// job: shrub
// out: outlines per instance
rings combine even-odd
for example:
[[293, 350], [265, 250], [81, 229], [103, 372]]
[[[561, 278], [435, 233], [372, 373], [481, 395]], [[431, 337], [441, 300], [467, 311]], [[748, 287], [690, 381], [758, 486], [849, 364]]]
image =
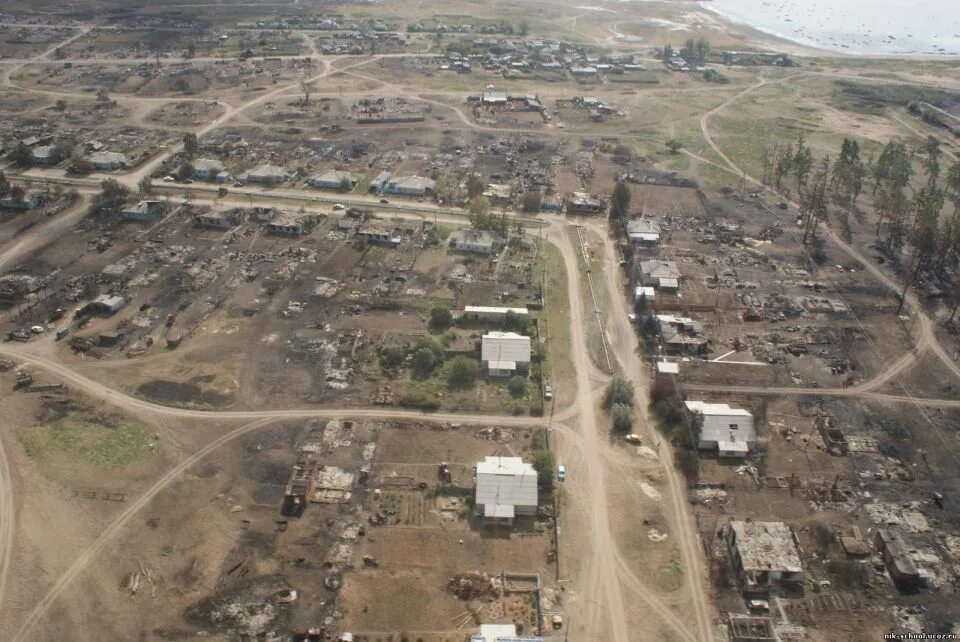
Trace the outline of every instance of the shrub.
[[448, 385], [452, 388], [467, 388], [473, 385], [477, 374], [477, 364], [474, 360], [461, 356], [451, 361], [447, 379]]
[[431, 308], [429, 326], [433, 331], [443, 331], [449, 328], [453, 321], [452, 314], [446, 306], [436, 305]]
[[538, 486], [540, 491], [544, 493], [551, 493], [553, 489], [553, 478], [554, 464], [552, 454], [547, 450], [539, 450], [534, 453], [532, 464], [538, 475]]
[[630, 406], [618, 403], [612, 406], [610, 412], [613, 431], [620, 434], [625, 434], [630, 432], [632, 428], [632, 410]]
[[432, 394], [416, 390], [410, 390], [405, 392], [400, 401], [402, 406], [407, 407], [418, 408], [424, 410], [437, 410], [440, 406], [440, 402], [439, 398]]
[[526, 391], [526, 379], [520, 375], [516, 375], [511, 377], [507, 384], [507, 389], [513, 397], [521, 397], [525, 395]]
[[414, 354], [412, 361], [412, 368], [414, 376], [420, 378], [426, 378], [432, 373], [437, 363], [434, 354], [429, 348], [424, 347], [418, 349]]
[[616, 375], [611, 381], [606, 391], [603, 402], [606, 409], [610, 410], [616, 405], [633, 406], [634, 400], [634, 392], [632, 384], [630, 380], [620, 375]]
[[404, 350], [399, 346], [381, 346], [377, 351], [378, 360], [382, 370], [387, 371], [392, 371], [402, 365], [405, 357]]

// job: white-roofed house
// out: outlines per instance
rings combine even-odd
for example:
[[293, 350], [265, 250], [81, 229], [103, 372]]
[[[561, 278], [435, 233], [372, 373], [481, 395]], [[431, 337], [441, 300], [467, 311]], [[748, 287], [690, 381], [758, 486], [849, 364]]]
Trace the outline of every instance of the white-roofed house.
[[509, 377], [522, 372], [528, 373], [531, 359], [531, 342], [530, 337], [511, 332], [491, 332], [482, 336], [481, 345], [481, 362], [490, 377]]
[[123, 168], [128, 165], [128, 161], [125, 155], [118, 152], [102, 151], [91, 154], [88, 159], [96, 170], [115, 170]]
[[435, 188], [435, 180], [426, 177], [416, 176], [404, 176], [390, 179], [382, 190], [384, 193], [411, 196], [423, 196], [432, 194]]
[[255, 183], [279, 183], [287, 181], [293, 174], [281, 167], [268, 164], [264, 164], [249, 172], [242, 177], [246, 182]]
[[449, 243], [456, 251], [483, 254], [491, 254], [499, 250], [503, 244], [503, 239], [489, 230], [466, 229], [453, 231], [449, 237]]
[[519, 636], [517, 632], [517, 626], [514, 624], [481, 624], [479, 633], [471, 636], [470, 642], [542, 642], [542, 637], [537, 637]]
[[636, 286], [634, 294], [634, 302], [638, 303], [642, 301], [649, 303], [654, 301], [656, 297], [655, 290], [652, 286]]
[[346, 188], [347, 192], [355, 188], [359, 180], [358, 176], [350, 172], [337, 170], [329, 170], [321, 174], [313, 177], [308, 180], [310, 186], [318, 189], [339, 190]]
[[538, 502], [538, 479], [537, 472], [531, 464], [525, 462], [519, 457], [488, 456], [476, 465], [475, 512], [483, 518], [485, 523], [512, 523], [515, 516], [531, 516], [536, 514]]
[[224, 162], [214, 159], [196, 159], [192, 165], [193, 169], [192, 174], [192, 178], [199, 180], [213, 180], [221, 173], [225, 170]]
[[701, 401], [685, 401], [688, 410], [696, 416], [700, 424], [700, 431], [698, 447], [703, 450], [716, 450], [720, 457], [745, 457], [756, 444], [757, 440], [752, 414], [744, 409], [734, 408], [722, 403], [709, 403]]

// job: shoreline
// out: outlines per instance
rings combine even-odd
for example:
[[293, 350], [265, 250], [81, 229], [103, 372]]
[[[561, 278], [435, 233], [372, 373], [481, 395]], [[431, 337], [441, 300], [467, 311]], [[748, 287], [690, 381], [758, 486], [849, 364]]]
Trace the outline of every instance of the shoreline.
[[[799, 57], [864, 57], [874, 59], [945, 60], [943, 61], [960, 60], [960, 52], [941, 53], [931, 52], [892, 52], [862, 51], [851, 48], [839, 47], [835, 49], [802, 37], [788, 35], [770, 28], [751, 23], [746, 20], [730, 14], [717, 7], [715, 3], [710, 0], [697, 0], [697, 4], [701, 9], [718, 18], [730, 25], [740, 28], [746, 28], [773, 38], [778, 41], [802, 48], [802, 51], [789, 54]], [[753, 44], [768, 45], [773, 43], [755, 40]]]

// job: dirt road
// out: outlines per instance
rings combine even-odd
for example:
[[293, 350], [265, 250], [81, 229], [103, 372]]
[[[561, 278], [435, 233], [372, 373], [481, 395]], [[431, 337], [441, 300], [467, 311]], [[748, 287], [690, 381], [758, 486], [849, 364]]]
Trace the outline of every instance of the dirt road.
[[194, 410], [157, 404], [133, 397], [79, 373], [72, 369], [49, 358], [28, 352], [22, 348], [0, 344], [0, 356], [49, 372], [64, 382], [95, 398], [108, 402], [121, 410], [138, 415], [170, 416], [183, 418], [239, 420], [266, 419], [288, 419], [350, 417], [417, 420], [439, 422], [456, 422], [470, 424], [494, 424], [506, 426], [543, 426], [546, 420], [535, 417], [496, 415], [482, 415], [446, 412], [426, 412], [377, 408], [334, 408], [328, 407], [267, 410], [232, 411]]
[[86, 211], [89, 201], [88, 196], [81, 195], [71, 207], [40, 225], [36, 225], [25, 234], [16, 239], [0, 253], [0, 271], [18, 263], [29, 255], [34, 253], [51, 243], [82, 219]]
[[13, 491], [13, 483], [9, 460], [6, 454], [2, 437], [0, 437], [0, 605], [4, 604], [5, 591], [11, 563], [16, 526], [15, 497]]
[[181, 462], [164, 475], [142, 495], [101, 531], [97, 539], [80, 554], [69, 568], [60, 576], [54, 585], [29, 613], [12, 639], [15, 642], [31, 640], [31, 634], [33, 630], [59, 596], [88, 566], [126, 524], [158, 494], [173, 482], [186, 470], [215, 450], [236, 438], [267, 425], [275, 420], [265, 419], [249, 423], [224, 434]]
[[646, 392], [649, 388], [649, 369], [641, 359], [636, 333], [628, 317], [627, 301], [623, 286], [618, 253], [604, 226], [591, 223], [585, 225], [603, 239], [603, 268], [594, 272], [603, 275], [602, 282], [597, 285], [606, 289], [607, 315], [605, 326], [612, 353], [626, 376], [631, 379], [638, 393], [637, 405], [647, 427], [646, 434], [652, 443], [657, 443], [668, 491], [666, 495], [670, 505], [678, 544], [680, 548], [687, 590], [693, 609], [691, 620], [696, 632], [696, 639], [709, 640], [713, 638], [713, 605], [707, 590], [708, 579], [698, 533], [687, 500], [686, 485], [675, 465], [671, 445], [660, 438], [647, 412], [648, 404]]
[[[954, 375], [960, 378], [960, 367], [944, 349], [936, 338], [933, 321], [924, 311], [914, 292], [909, 292], [904, 303], [909, 311], [917, 317], [920, 324], [920, 335], [916, 345], [918, 353], [928, 349], [934, 353]], [[713, 140], [709, 132], [709, 117], [728, 108], [741, 97], [768, 84], [762, 77], [759, 82], [731, 97], [716, 107], [704, 113], [700, 119], [700, 129], [705, 140], [711, 148], [729, 167], [731, 171], [763, 190], [768, 188], [761, 181], [749, 175], [733, 162]], [[901, 292], [903, 286], [877, 267], [874, 263], [842, 239], [828, 226], [821, 226], [828, 240], [849, 256], [861, 264], [875, 278], [896, 293]], [[796, 76], [789, 76], [772, 82], [783, 82]], [[800, 208], [797, 203], [791, 202], [794, 208]], [[901, 387], [906, 390], [906, 385], [900, 382]], [[901, 362], [900, 367], [906, 367]]]
[[578, 463], [576, 473], [577, 481], [584, 486], [586, 505], [574, 510], [587, 521], [582, 525], [589, 530], [590, 551], [589, 576], [585, 580], [583, 612], [578, 614], [587, 621], [584, 640], [610, 639], [620, 642], [631, 640], [629, 631], [636, 630], [628, 620], [623, 589], [625, 583], [670, 628], [684, 640], [709, 640], [710, 636], [695, 636], [688, 629], [684, 620], [663, 603], [658, 594], [644, 585], [621, 558], [612, 529], [608, 509], [610, 494], [607, 487], [607, 472], [603, 452], [611, 445], [600, 438], [601, 431], [606, 432], [606, 423], [598, 421], [598, 387], [589, 374], [594, 371], [586, 341], [586, 329], [590, 322], [584, 308], [579, 279], [579, 259], [565, 221], [555, 219], [548, 234], [561, 253], [567, 273], [571, 326], [571, 356], [575, 365], [577, 387], [575, 407], [580, 411], [574, 425], [578, 438], [574, 444], [565, 444], [560, 436], [560, 450], [571, 455], [574, 449]]

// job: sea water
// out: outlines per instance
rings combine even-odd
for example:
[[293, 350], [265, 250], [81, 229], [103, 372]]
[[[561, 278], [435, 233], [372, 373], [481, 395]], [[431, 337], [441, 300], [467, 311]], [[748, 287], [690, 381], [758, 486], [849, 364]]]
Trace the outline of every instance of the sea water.
[[960, 0], [708, 0], [700, 3], [703, 7], [729, 20], [808, 46], [848, 53], [875, 54], [925, 54], [960, 55]]

